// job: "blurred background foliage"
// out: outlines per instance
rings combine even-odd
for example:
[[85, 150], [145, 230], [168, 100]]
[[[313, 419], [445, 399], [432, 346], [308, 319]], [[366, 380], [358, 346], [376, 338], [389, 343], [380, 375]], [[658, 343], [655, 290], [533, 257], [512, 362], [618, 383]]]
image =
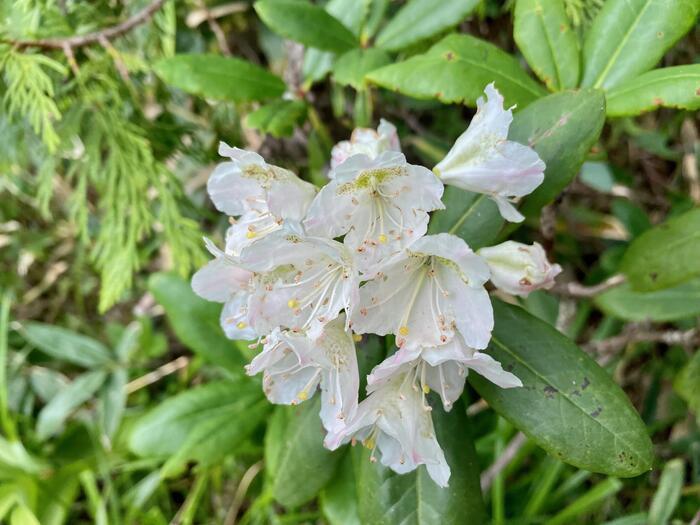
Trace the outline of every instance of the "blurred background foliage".
[[[470, 34], [514, 56], [495, 58], [525, 77], [523, 92], [501, 85], [508, 101], [523, 107], [549, 92], [589, 85], [607, 90], [607, 118], [582, 167], [550, 197], [531, 207], [526, 225], [512, 234], [522, 241], [538, 240], [566, 271], [554, 294], [534, 293], [521, 305], [576, 341], [602, 365], [625, 390], [642, 416], [655, 445], [654, 470], [633, 479], [618, 479], [577, 469], [549, 456], [468, 391], [448, 432], [468, 432], [475, 441], [475, 456], [466, 451], [463, 460], [478, 465], [489, 518], [493, 523], [605, 523], [626, 524], [700, 523], [700, 360], [697, 213], [678, 235], [687, 251], [670, 254], [687, 268], [687, 279], [658, 290], [641, 291], [619, 280], [631, 242], [664, 220], [682, 216], [699, 204], [697, 98], [700, 50], [696, 0], [667, 2], [674, 15], [665, 15], [657, 1], [635, 1], [633, 7], [666, 27], [648, 47], [635, 31], [623, 66], [603, 71], [578, 66], [578, 40], [601, 29], [593, 20], [615, 0], [566, 0], [555, 2], [332, 0], [316, 8], [295, 0], [233, 1], [1, 0], [0, 5], [0, 174], [0, 287], [0, 518], [13, 524], [110, 523], [466, 523], [467, 515], [441, 516], [441, 504], [414, 478], [385, 480], [379, 499], [366, 509], [362, 493], [368, 491], [360, 450], [324, 451], [314, 406], [272, 410], [255, 380], [244, 377], [242, 366], [256, 351], [224, 337], [218, 326], [218, 307], [194, 297], [185, 278], [206, 260], [202, 234], [221, 240], [226, 224], [206, 198], [205, 182], [216, 161], [218, 140], [250, 149], [316, 183], [323, 184], [331, 146], [358, 126], [373, 126], [383, 117], [397, 124], [406, 156], [431, 167], [472, 117], [476, 89], [469, 79], [494, 73], [456, 69], [447, 90], [437, 89], [429, 49], [451, 33]], [[543, 6], [576, 37], [555, 47], [563, 54], [574, 48], [575, 69], [552, 76], [524, 15]], [[647, 235], [636, 249], [649, 264], [670, 265], [663, 241]], [[368, 370], [386, 351], [373, 338], [361, 342], [360, 359]], [[662, 87], [661, 95], [649, 95], [648, 82]], [[456, 495], [466, 500], [479, 496], [472, 490]]]

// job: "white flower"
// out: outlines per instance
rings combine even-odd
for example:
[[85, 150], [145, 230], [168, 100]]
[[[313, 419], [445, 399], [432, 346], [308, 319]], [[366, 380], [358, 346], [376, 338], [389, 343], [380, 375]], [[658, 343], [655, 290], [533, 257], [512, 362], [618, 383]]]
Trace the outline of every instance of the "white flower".
[[445, 233], [423, 237], [418, 240], [407, 250], [398, 256], [381, 271], [374, 280], [367, 283], [360, 289], [360, 303], [354, 311], [352, 318], [352, 328], [356, 333], [395, 334], [397, 346], [410, 348], [439, 346], [452, 340], [457, 330], [470, 347], [480, 349], [487, 347], [493, 326], [493, 312], [489, 296], [483, 285], [490, 278], [487, 263], [473, 252], [462, 239]]
[[[342, 141], [338, 143], [332, 148], [331, 155], [331, 169], [335, 168], [341, 164], [350, 157], [357, 154], [362, 154], [373, 159], [385, 151], [401, 151], [397, 132], [395, 126], [382, 118], [377, 130], [365, 128], [356, 128], [353, 132], [349, 141]], [[332, 171], [329, 177], [333, 178], [334, 175]]]
[[237, 221], [232, 219], [232, 225], [227, 233], [227, 252], [237, 256], [245, 246], [251, 244], [265, 235], [280, 229], [284, 221], [301, 222], [316, 193], [316, 188], [311, 184], [302, 180], [288, 170], [267, 164], [261, 156], [256, 153], [230, 147], [221, 142], [219, 149], [220, 155], [229, 157], [231, 161], [218, 164], [211, 176], [207, 185], [210, 196], [217, 209], [231, 216], [241, 216]]
[[243, 268], [230, 256], [215, 247], [211, 241], [207, 240], [207, 248], [216, 257], [195, 273], [191, 283], [194, 292], [206, 300], [225, 303], [220, 318], [222, 328], [229, 338], [247, 340], [254, 339], [258, 335], [251, 326], [248, 317], [248, 299], [250, 292], [250, 284], [253, 273]]
[[358, 299], [359, 277], [350, 252], [343, 244], [329, 239], [302, 236], [285, 229], [273, 233], [243, 250], [240, 263], [245, 267], [256, 272], [273, 272], [254, 279], [254, 290], [249, 301], [250, 310], [249, 315], [251, 324], [261, 333], [268, 333], [278, 326], [298, 331], [307, 330], [310, 337], [315, 338], [319, 336], [324, 325], [336, 318], [343, 308], [350, 314]]
[[426, 348], [400, 348], [376, 367], [368, 377], [368, 385], [376, 385], [387, 380], [392, 376], [411, 368], [417, 368], [417, 375], [420, 379], [420, 386], [426, 393], [431, 389], [437, 392], [442, 399], [444, 408], [449, 411], [462, 392], [469, 369], [473, 370], [503, 388], [521, 387], [522, 383], [515, 375], [504, 370], [499, 362], [486, 353], [475, 350], [467, 346], [458, 334], [452, 341], [441, 346]]
[[407, 164], [403, 154], [391, 151], [383, 153], [373, 160], [364, 155], [353, 156], [336, 169], [335, 178], [320, 191], [310, 206], [304, 225], [308, 234], [333, 238], [345, 234], [344, 244], [355, 250], [361, 272], [370, 273], [376, 269], [380, 261], [400, 251], [425, 234], [429, 218], [427, 212], [444, 207], [440, 199], [443, 192], [443, 185], [434, 174], [424, 167]]
[[330, 432], [339, 432], [356, 412], [358, 401], [359, 375], [355, 348], [351, 333], [345, 330], [345, 319], [342, 313], [339, 318], [326, 325], [321, 335], [314, 340], [301, 333], [276, 330], [266, 338], [263, 351], [245, 368], [250, 376], [264, 370], [263, 387], [266, 395], [271, 402], [281, 404], [296, 404], [304, 401], [314, 395], [316, 388], [320, 383], [322, 399], [321, 418], [325, 428]]
[[541, 245], [535, 242], [530, 246], [513, 241], [507, 241], [496, 246], [481, 248], [478, 252], [488, 263], [491, 273], [491, 280], [495, 286], [504, 291], [513, 295], [526, 296], [531, 292], [538, 289], [550, 289], [554, 284], [554, 279], [562, 270], [558, 264], [551, 264], [547, 259], [546, 254]]
[[417, 369], [413, 368], [399, 374], [394, 375], [374, 387], [368, 387], [369, 396], [360, 403], [355, 416], [344, 429], [337, 433], [328, 433], [324, 444], [331, 450], [350, 440], [358, 440], [366, 447], [372, 450], [371, 460], [375, 462], [375, 451], [379, 450], [382, 464], [401, 474], [414, 470], [420, 465], [425, 465], [430, 476], [440, 487], [446, 487], [450, 476], [450, 470], [436, 437], [431, 416], [431, 410], [425, 399], [425, 394], [416, 385], [416, 375]]
[[512, 119], [512, 111], [503, 109], [503, 98], [492, 83], [485, 87], [487, 102], [482, 97], [477, 100], [477, 113], [466, 130], [457, 140], [446, 156], [434, 169], [445, 183], [467, 190], [488, 195], [495, 201], [502, 216], [508, 221], [519, 222], [525, 219], [508, 200], [528, 195], [543, 182], [545, 165], [532, 148], [506, 139]]

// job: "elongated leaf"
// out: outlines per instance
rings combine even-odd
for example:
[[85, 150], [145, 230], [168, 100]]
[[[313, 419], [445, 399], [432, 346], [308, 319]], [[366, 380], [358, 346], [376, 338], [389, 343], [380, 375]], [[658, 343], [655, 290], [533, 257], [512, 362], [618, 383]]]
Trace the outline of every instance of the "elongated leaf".
[[667, 462], [664, 468], [660, 479], [658, 488], [654, 496], [649, 509], [648, 521], [648, 525], [666, 525], [672, 516], [681, 496], [681, 489], [683, 488], [685, 471], [684, 462], [680, 459], [674, 459]]
[[129, 447], [132, 452], [143, 457], [166, 457], [176, 453], [186, 442], [190, 433], [196, 428], [215, 418], [221, 413], [245, 409], [263, 398], [258, 383], [245, 377], [235, 381], [224, 381], [212, 383], [186, 391], [166, 400], [140, 419], [134, 427], [130, 436]]
[[431, 0], [411, 0], [402, 7], [385, 27], [379, 33], [376, 40], [376, 45], [393, 52], [433, 36], [460, 23], [478, 4], [478, 0], [442, 0], [438, 2]]
[[361, 522], [382, 525], [392, 525], [398, 523], [406, 525], [446, 525], [467, 523], [477, 525], [487, 523], [479, 482], [479, 469], [473, 444], [471, 440], [469, 424], [463, 407], [459, 404], [447, 415], [441, 407], [435, 406], [432, 411], [436, 434], [451, 470], [451, 475], [448, 488], [441, 488], [434, 483], [423, 466], [410, 474], [399, 475], [377, 462], [370, 462], [368, 450], [356, 447], [353, 453]]
[[539, 100], [515, 115], [509, 134], [510, 139], [533, 147], [546, 164], [544, 183], [523, 201], [519, 211], [528, 216], [534, 216], [547, 204], [554, 200], [576, 175], [586, 157], [600, 134], [605, 118], [605, 101], [602, 91], [588, 89], [575, 92], [566, 92], [554, 94]]
[[278, 97], [284, 93], [286, 86], [280, 78], [261, 67], [237, 58], [205, 54], [179, 54], [159, 61], [154, 66], [155, 71], [163, 81], [188, 93], [214, 99], [238, 102], [257, 101]]
[[358, 45], [357, 39], [343, 24], [322, 8], [302, 0], [259, 0], [253, 5], [256, 11], [265, 24], [278, 34], [311, 47], [327, 51], [340, 52], [346, 51]]
[[102, 427], [105, 433], [108, 437], [112, 437], [118, 428], [122, 418], [126, 404], [126, 386], [128, 379], [128, 372], [123, 368], [116, 368], [110, 375], [102, 388], [101, 395], [102, 407], [101, 405]]
[[246, 361], [237, 348], [236, 344], [226, 338], [219, 324], [219, 316], [223, 305], [206, 301], [200, 298], [192, 291], [189, 283], [174, 275], [168, 274], [153, 274], [149, 280], [149, 289], [158, 301], [165, 309], [167, 317], [176, 335], [186, 346], [212, 363], [225, 368], [237, 374], [242, 374], [242, 367]]
[[580, 53], [577, 36], [572, 29], [562, 0], [517, 0], [514, 15], [514, 39], [535, 74], [553, 91], [574, 88], [578, 85], [580, 70]]
[[295, 507], [312, 500], [324, 486], [333, 478], [336, 467], [342, 456], [342, 451], [331, 452], [323, 447], [324, 432], [319, 418], [320, 404], [320, 396], [316, 395], [313, 399], [295, 407], [277, 407], [269, 423], [265, 440], [265, 458], [268, 478], [274, 498], [284, 506]]
[[320, 497], [320, 505], [324, 515], [330, 525], [362, 525], [359, 515], [356, 487], [357, 483], [353, 466], [353, 453], [346, 453], [336, 471], [336, 475], [323, 490]]
[[36, 429], [38, 438], [43, 440], [57, 433], [74, 410], [90, 399], [95, 392], [104, 384], [107, 374], [105, 370], [96, 370], [79, 375], [73, 382], [52, 399], [41, 411], [38, 416]]
[[249, 127], [263, 131], [277, 137], [291, 136], [294, 130], [306, 117], [307, 107], [303, 101], [295, 100], [277, 100], [261, 107], [247, 116], [246, 122]]
[[691, 411], [695, 412], [699, 422], [700, 420], [700, 389], [697, 388], [700, 383], [700, 351], [696, 351], [676, 377], [673, 384], [674, 388], [680, 397], [686, 401]]
[[700, 315], [700, 280], [697, 279], [677, 286], [661, 290], [648, 292], [640, 292], [634, 291], [628, 282], [605, 292], [595, 298], [596, 305], [608, 314], [629, 321], [645, 321], [650, 320], [660, 322], [677, 320]]
[[45, 353], [59, 360], [89, 368], [107, 364], [111, 359], [109, 350], [100, 342], [66, 329], [42, 323], [32, 322], [26, 324], [24, 334], [27, 340]]
[[454, 234], [465, 240], [470, 247], [474, 250], [490, 244], [495, 239], [503, 224], [503, 220], [494, 201], [483, 195], [470, 192], [451, 186], [446, 186], [442, 200], [445, 205], [445, 209], [434, 212], [429, 223], [429, 233], [435, 233], [446, 232]]
[[649, 470], [652, 459], [652, 446], [644, 425], [624, 393], [602, 369], [573, 343], [548, 324], [530, 315], [521, 308], [494, 301], [496, 324], [488, 352], [523, 381], [524, 388], [502, 389], [477, 374], [469, 374], [470, 382], [490, 405], [543, 448], [559, 459], [583, 469], [623, 477], [635, 476]]
[[700, 8], [700, 4], [695, 0], [680, 0], [672, 2], [665, 0], [608, 0], [596, 17], [586, 36], [583, 49], [584, 67], [581, 85], [609, 89], [637, 76], [652, 68], [674, 44], [679, 39], [694, 26]]
[[367, 76], [369, 80], [381, 86], [416, 98], [429, 99], [434, 98], [446, 103], [464, 103], [473, 107], [477, 99], [483, 95], [484, 86], [494, 81], [496, 86], [503, 95], [507, 105], [516, 104], [522, 108], [546, 93], [544, 88], [526, 74], [515, 58], [489, 43], [464, 34], [454, 34], [446, 37], [435, 45], [426, 53], [412, 57], [405, 61], [378, 69]]
[[180, 448], [166, 463], [163, 468], [163, 475], [168, 476], [178, 473], [188, 461], [195, 461], [200, 462], [207, 466], [213, 465], [232, 453], [246, 440], [270, 412], [271, 404], [265, 399], [260, 399], [254, 404], [232, 403], [226, 406], [220, 407], [206, 419], [199, 422], [190, 432]]
[[366, 74], [391, 62], [389, 55], [385, 51], [375, 48], [369, 49], [356, 49], [348, 52], [339, 57], [333, 69], [333, 77], [336, 82], [344, 86], [348, 85], [357, 90], [362, 89], [365, 85], [365, 76]]
[[607, 116], [633, 116], [662, 107], [668, 107], [687, 110], [695, 110], [700, 109], [700, 64], [693, 64], [653, 70], [625, 82], [616, 87], [611, 89], [607, 95]]
[[671, 287], [689, 280], [700, 275], [700, 207], [694, 209], [671, 219], [646, 232], [634, 240], [626, 251], [622, 261], [621, 268], [628, 278], [633, 288], [639, 291], [651, 291]]
[[10, 520], [9, 521], [10, 525], [41, 525], [36, 517], [32, 511], [21, 501], [13, 510], [10, 516]]

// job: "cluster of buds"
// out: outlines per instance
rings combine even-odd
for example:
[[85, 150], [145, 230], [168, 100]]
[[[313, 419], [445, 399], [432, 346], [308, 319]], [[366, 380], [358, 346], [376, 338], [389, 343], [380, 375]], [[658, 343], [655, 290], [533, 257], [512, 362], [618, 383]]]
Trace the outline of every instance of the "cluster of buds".
[[[524, 296], [536, 289], [550, 287], [560, 268], [548, 262], [540, 245], [529, 246], [511, 241], [474, 252], [461, 238], [446, 233], [426, 235], [430, 211], [445, 208], [441, 200], [445, 183], [492, 197], [505, 220], [522, 220], [512, 201], [533, 191], [543, 180], [544, 164], [533, 149], [506, 139], [512, 116], [494, 85], [488, 85], [472, 123], [434, 170], [408, 163], [401, 151], [395, 127], [383, 120], [377, 130], [355, 129], [350, 141], [341, 142], [333, 148], [329, 183], [319, 190], [287, 170], [267, 164], [260, 155], [221, 144], [220, 154], [230, 159], [216, 167], [207, 186], [216, 208], [232, 217], [223, 251], [207, 240], [213, 260], [195, 274], [191, 283], [196, 293], [209, 300], [224, 302], [220, 321], [228, 338], [258, 341], [264, 347], [246, 369], [249, 374], [263, 373], [263, 389], [270, 402], [291, 405], [304, 402], [320, 390], [322, 401], [320, 417], [326, 432], [325, 445], [332, 450], [349, 441], [359, 441], [372, 450], [371, 458], [402, 474], [424, 465], [437, 485], [446, 486], [451, 473], [434, 431], [427, 394], [434, 389], [448, 411], [461, 394], [470, 369], [504, 388], [522, 386], [519, 379], [486, 353], [494, 323], [492, 306], [485, 285], [488, 280], [506, 293]], [[363, 334], [394, 335], [397, 349], [367, 377], [367, 395], [359, 401], [359, 372], [354, 341]]]

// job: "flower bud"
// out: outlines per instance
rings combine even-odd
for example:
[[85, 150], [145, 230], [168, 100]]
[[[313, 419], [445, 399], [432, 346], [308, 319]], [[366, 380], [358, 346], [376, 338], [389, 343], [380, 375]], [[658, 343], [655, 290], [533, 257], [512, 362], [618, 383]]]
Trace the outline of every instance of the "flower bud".
[[536, 243], [530, 246], [512, 241], [507, 241], [498, 245], [480, 249], [477, 253], [487, 260], [491, 273], [491, 280], [496, 287], [512, 295], [526, 296], [531, 292], [538, 289], [550, 289], [554, 284], [554, 279], [561, 271], [561, 267], [557, 264], [552, 264], [547, 260], [545, 251], [540, 244]]
[[376, 131], [374, 129], [362, 128], [356, 128], [353, 132], [350, 140], [337, 143], [333, 148], [331, 154], [331, 168], [334, 169], [344, 162], [348, 158], [354, 155], [361, 154], [365, 155], [371, 159], [375, 159], [382, 153], [386, 151], [401, 151], [397, 131], [394, 125], [387, 121], [382, 119]]

